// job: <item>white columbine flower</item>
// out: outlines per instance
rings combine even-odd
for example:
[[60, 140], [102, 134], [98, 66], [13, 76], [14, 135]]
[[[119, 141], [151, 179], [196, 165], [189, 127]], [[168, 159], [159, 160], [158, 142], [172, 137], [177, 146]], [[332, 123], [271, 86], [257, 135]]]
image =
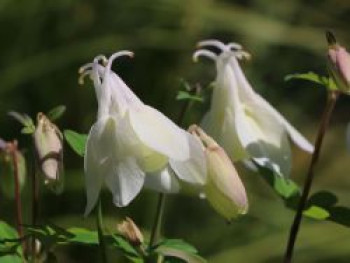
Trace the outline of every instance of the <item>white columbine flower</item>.
[[205, 56], [215, 61], [217, 70], [217, 76], [214, 82], [214, 86], [210, 110], [205, 116], [201, 124], [207, 132], [222, 145], [233, 161], [252, 159], [258, 164], [269, 168], [281, 175], [288, 176], [291, 168], [291, 151], [288, 136], [297, 145], [302, 149], [308, 152], [313, 152], [313, 147], [291, 124], [262, 97], [253, 90], [242, 71], [237, 59], [250, 58], [249, 54], [243, 50], [239, 44], [231, 43], [226, 45], [219, 41], [215, 40], [207, 40], [199, 43], [199, 47], [204, 47], [211, 46], [219, 49], [219, 55], [207, 49], [199, 49], [193, 55], [195, 62], [199, 56]]
[[86, 177], [87, 205], [85, 214], [90, 213], [98, 198], [103, 182], [107, 185], [113, 195], [114, 204], [119, 207], [128, 205], [140, 191], [147, 177], [151, 178], [149, 185], [157, 190], [172, 192], [177, 190], [178, 184], [172, 174], [174, 169], [179, 179], [194, 184], [204, 184], [206, 174], [186, 173], [188, 166], [183, 169], [181, 165], [192, 157], [196, 148], [190, 148], [191, 144], [199, 143], [191, 135], [177, 126], [159, 111], [143, 103], [129, 88], [118, 75], [111, 70], [112, 62], [119, 56], [133, 56], [133, 52], [121, 51], [112, 55], [108, 60], [103, 56], [97, 56], [92, 63], [87, 64], [80, 69], [81, 76], [80, 83], [87, 74], [93, 79], [98, 105], [97, 120], [91, 129], [88, 137], [84, 161], [84, 165]]

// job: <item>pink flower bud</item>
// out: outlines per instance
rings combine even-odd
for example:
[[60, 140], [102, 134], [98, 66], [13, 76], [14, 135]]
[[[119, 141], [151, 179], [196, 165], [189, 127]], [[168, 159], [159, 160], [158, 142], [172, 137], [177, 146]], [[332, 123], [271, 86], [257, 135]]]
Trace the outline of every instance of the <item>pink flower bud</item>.
[[345, 48], [336, 43], [331, 45], [330, 44], [328, 51], [328, 63], [331, 74], [339, 90], [346, 93], [350, 93], [350, 55]]

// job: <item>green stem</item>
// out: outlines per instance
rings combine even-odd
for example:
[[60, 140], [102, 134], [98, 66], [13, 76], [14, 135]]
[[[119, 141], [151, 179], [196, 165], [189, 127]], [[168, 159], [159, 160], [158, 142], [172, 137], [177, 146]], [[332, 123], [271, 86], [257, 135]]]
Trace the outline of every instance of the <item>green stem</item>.
[[156, 211], [156, 215], [154, 223], [151, 234], [149, 246], [150, 248], [157, 244], [161, 231], [161, 227], [163, 219], [164, 210], [165, 204], [166, 195], [164, 193], [160, 193], [158, 199]]
[[[161, 228], [163, 220], [165, 205], [166, 194], [162, 193], [160, 193], [158, 197], [158, 199], [155, 218], [151, 233], [149, 248], [150, 249], [155, 245], [156, 245], [159, 240], [159, 238], [161, 234]], [[192, 104], [192, 100], [187, 100], [185, 104], [183, 106], [179, 114], [178, 121], [177, 119], [177, 124], [181, 126], [183, 124], [184, 118], [186, 114], [190, 108]], [[201, 90], [201, 86], [197, 85], [192, 89], [191, 93], [195, 95], [199, 94]], [[156, 263], [160, 263], [164, 260], [162, 256], [158, 256]]]
[[103, 234], [103, 221], [102, 208], [101, 197], [99, 197], [98, 204], [97, 203], [96, 221], [98, 233], [99, 245], [100, 250], [101, 262], [106, 263], [107, 263], [106, 247], [105, 240]]
[[335, 104], [336, 104], [339, 93], [335, 91], [329, 91], [327, 103], [322, 116], [321, 121], [317, 135], [315, 144], [315, 148], [312, 156], [310, 164], [305, 181], [305, 185], [298, 206], [290, 232], [289, 238], [284, 259], [284, 263], [291, 263], [292, 261], [293, 252], [297, 236], [300, 226], [303, 212], [306, 207], [308, 196], [310, 191], [314, 176], [314, 170], [320, 155], [321, 148], [324, 136], [330, 120]]

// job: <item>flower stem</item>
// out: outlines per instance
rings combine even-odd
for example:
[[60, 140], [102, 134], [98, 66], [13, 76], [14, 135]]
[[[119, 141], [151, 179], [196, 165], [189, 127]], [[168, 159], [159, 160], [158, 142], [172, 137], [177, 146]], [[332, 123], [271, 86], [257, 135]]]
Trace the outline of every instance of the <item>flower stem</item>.
[[158, 197], [158, 199], [156, 211], [156, 215], [154, 223], [151, 234], [149, 246], [151, 247], [155, 245], [158, 241], [161, 231], [161, 227], [163, 218], [165, 203], [165, 201], [166, 197], [164, 193], [160, 193]]
[[[16, 221], [17, 231], [20, 239], [21, 238], [23, 237], [23, 229], [22, 224], [23, 226], [22, 217], [22, 210], [21, 199], [20, 190], [19, 175], [19, 171], [18, 166], [19, 168], [19, 163], [17, 151], [17, 142], [16, 140], [11, 143], [11, 151], [13, 166], [13, 174], [15, 183], [15, 187], [14, 191], [15, 191], [16, 212]], [[23, 243], [23, 250], [25, 247], [25, 243]]]
[[103, 223], [102, 206], [101, 197], [99, 197], [98, 204], [97, 203], [96, 221], [98, 233], [99, 245], [101, 258], [101, 262], [106, 263], [107, 263], [106, 246], [103, 234]]
[[[38, 167], [35, 149], [33, 151], [32, 173], [32, 201], [32, 225], [34, 228], [37, 224], [38, 215], [39, 211], [39, 184], [37, 176], [37, 167]], [[32, 262], [35, 263], [36, 261], [36, 240], [34, 235], [33, 234], [31, 241], [31, 252]]]
[[337, 91], [329, 91], [328, 96], [327, 103], [322, 116], [315, 143], [315, 148], [311, 160], [305, 181], [304, 189], [303, 190], [297, 209], [292, 226], [291, 226], [289, 238], [284, 259], [284, 263], [291, 263], [292, 261], [293, 252], [295, 243], [300, 226], [303, 211], [305, 209], [308, 197], [310, 191], [314, 176], [314, 170], [319, 157], [324, 136], [330, 120], [333, 110], [338, 98], [339, 94]]

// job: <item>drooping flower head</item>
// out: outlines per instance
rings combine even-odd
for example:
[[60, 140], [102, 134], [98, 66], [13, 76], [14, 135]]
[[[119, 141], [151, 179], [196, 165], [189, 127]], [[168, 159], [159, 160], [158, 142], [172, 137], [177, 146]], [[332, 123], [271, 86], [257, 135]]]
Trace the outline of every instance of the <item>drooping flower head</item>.
[[[123, 81], [120, 77], [111, 70], [113, 61], [120, 56], [134, 56], [131, 51], [121, 51], [114, 54], [108, 59], [103, 56], [97, 56], [92, 63], [84, 65], [80, 70], [81, 75], [80, 83], [87, 74], [93, 79], [98, 105], [97, 121], [92, 127], [88, 136], [87, 145], [84, 160], [86, 179], [87, 201], [86, 214], [90, 212], [98, 198], [103, 181], [113, 194], [114, 204], [119, 207], [128, 205], [140, 191], [144, 184], [146, 175], [152, 177], [151, 184], [157, 188], [165, 183], [171, 188], [175, 184], [167, 170], [180, 170], [179, 165], [190, 158], [191, 154], [190, 144], [193, 139], [187, 132], [181, 129], [160, 112], [142, 102]], [[206, 174], [198, 176], [176, 172], [178, 178], [187, 182], [204, 184]]]
[[[216, 40], [207, 40], [199, 43], [200, 49], [195, 52], [193, 56], [195, 62], [200, 55], [212, 59], [216, 64], [217, 75], [215, 80], [210, 110], [205, 116], [202, 122], [203, 127], [226, 151], [234, 161], [245, 161], [250, 159], [254, 160], [257, 164], [270, 168], [278, 174], [284, 176], [289, 176], [291, 165], [291, 151], [288, 137], [297, 145], [302, 149], [309, 152], [313, 152], [313, 146], [277, 111], [263, 98], [254, 91], [245, 76], [239, 64], [239, 60], [251, 57], [248, 53], [242, 49], [241, 45], [234, 43], [225, 44]], [[218, 49], [218, 54], [208, 49], [203, 49], [203, 47], [213, 47]]]

